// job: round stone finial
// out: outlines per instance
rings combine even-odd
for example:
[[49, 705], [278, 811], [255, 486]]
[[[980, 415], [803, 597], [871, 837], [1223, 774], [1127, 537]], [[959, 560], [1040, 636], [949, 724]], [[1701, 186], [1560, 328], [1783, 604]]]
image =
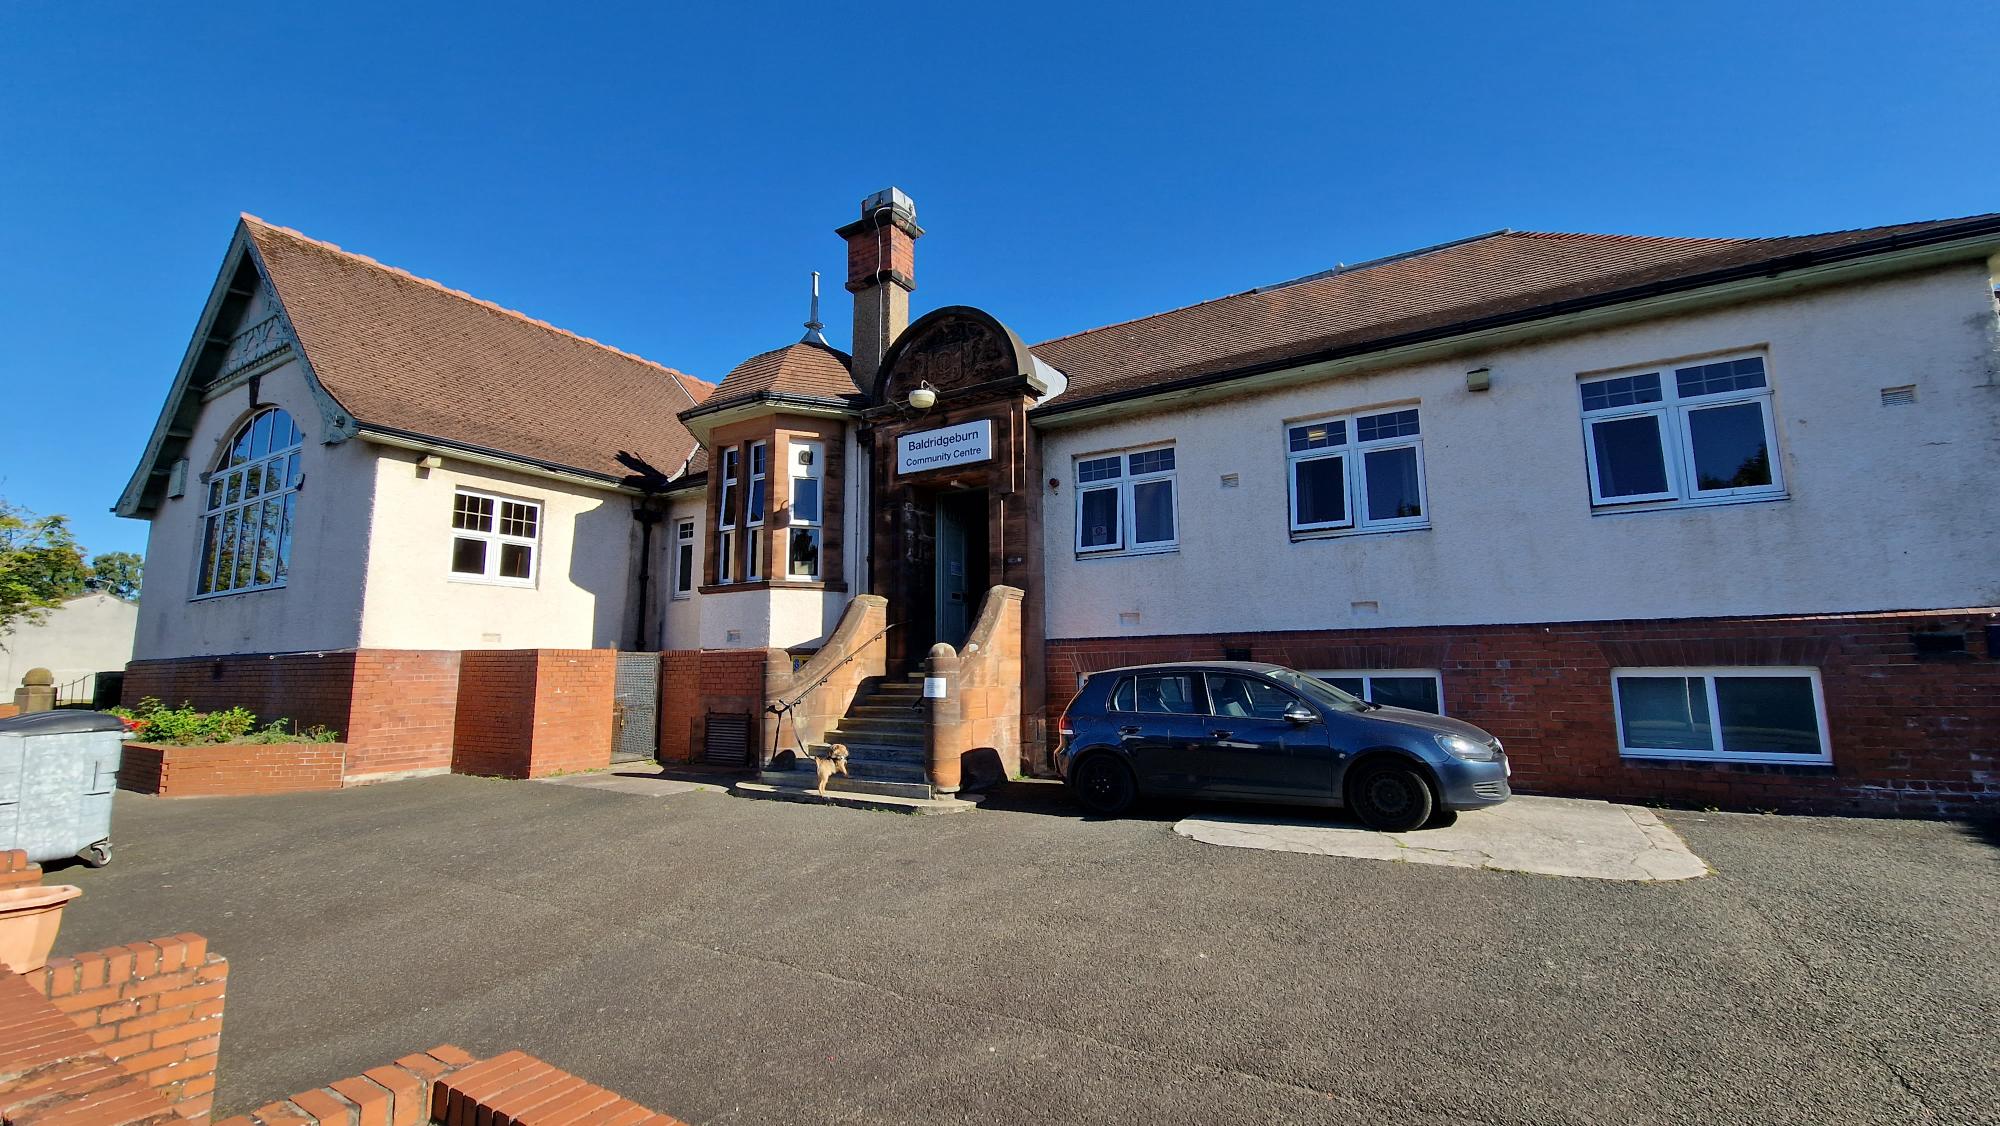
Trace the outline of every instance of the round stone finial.
[[22, 683], [23, 687], [45, 687], [53, 685], [53, 676], [50, 670], [40, 667], [31, 669], [23, 676]]

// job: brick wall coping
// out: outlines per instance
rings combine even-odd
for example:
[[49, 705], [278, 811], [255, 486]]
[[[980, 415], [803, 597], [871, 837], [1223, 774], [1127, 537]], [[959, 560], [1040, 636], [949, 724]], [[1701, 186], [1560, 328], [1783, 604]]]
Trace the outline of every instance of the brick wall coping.
[[78, 1029], [86, 1044], [118, 1064], [178, 1114], [174, 1121], [206, 1120], [212, 1104], [228, 969], [227, 960], [208, 951], [205, 937], [187, 933], [51, 959], [45, 967], [22, 978]]
[[186, 1119], [177, 1114], [167, 1100], [117, 1063], [77, 1024], [45, 998], [29, 979], [35, 976], [0, 973], [0, 1120], [11, 1126], [31, 1126], [59, 1121], [84, 1126], [185, 1126]]
[[[1596, 629], [1615, 630], [1639, 626], [1655, 628], [1677, 624], [1704, 625], [1723, 623], [1769, 624], [1839, 621], [1946, 619], [1983, 615], [2000, 616], [2000, 606], [1972, 606], [1960, 608], [1658, 618], [1628, 618], [1405, 625], [1314, 627], [1286, 630], [1215, 631], [1215, 637], [1262, 636], [1283, 636], [1291, 634], [1366, 633], [1385, 636], [1400, 632], [1511, 630], [1531, 628]], [[1140, 642], [1177, 639], [1204, 635], [1181, 632], [1154, 634], [1052, 636], [1045, 639], [1049, 645], [1099, 641]]]
[[216, 1123], [222, 1126], [416, 1126], [431, 1123], [453, 1126], [505, 1123], [516, 1126], [687, 1126], [680, 1120], [653, 1111], [517, 1050], [479, 1061], [452, 1045], [443, 1045], [301, 1094]]

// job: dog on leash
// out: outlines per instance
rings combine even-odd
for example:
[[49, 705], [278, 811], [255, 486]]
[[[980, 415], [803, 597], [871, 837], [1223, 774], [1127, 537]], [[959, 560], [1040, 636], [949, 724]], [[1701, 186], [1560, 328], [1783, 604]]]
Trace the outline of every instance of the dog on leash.
[[822, 756], [817, 754], [812, 755], [817, 773], [817, 792], [821, 797], [826, 795], [828, 785], [834, 774], [847, 775], [848, 748], [843, 744], [833, 744], [828, 749], [828, 753]]

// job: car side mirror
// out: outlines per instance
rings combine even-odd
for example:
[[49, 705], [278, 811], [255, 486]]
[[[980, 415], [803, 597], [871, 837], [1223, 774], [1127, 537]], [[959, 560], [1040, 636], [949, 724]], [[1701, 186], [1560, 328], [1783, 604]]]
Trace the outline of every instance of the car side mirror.
[[1302, 705], [1294, 704], [1286, 709], [1283, 716], [1286, 720], [1295, 725], [1304, 725], [1309, 724], [1317, 718], [1314, 712]]

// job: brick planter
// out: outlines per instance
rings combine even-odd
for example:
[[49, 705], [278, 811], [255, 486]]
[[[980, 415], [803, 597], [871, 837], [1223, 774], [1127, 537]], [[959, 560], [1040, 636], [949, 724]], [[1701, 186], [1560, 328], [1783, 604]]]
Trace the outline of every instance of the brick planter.
[[347, 746], [340, 743], [251, 744], [244, 743], [183, 746], [128, 741], [124, 749], [118, 780], [120, 789], [172, 797], [246, 795], [341, 789]]

